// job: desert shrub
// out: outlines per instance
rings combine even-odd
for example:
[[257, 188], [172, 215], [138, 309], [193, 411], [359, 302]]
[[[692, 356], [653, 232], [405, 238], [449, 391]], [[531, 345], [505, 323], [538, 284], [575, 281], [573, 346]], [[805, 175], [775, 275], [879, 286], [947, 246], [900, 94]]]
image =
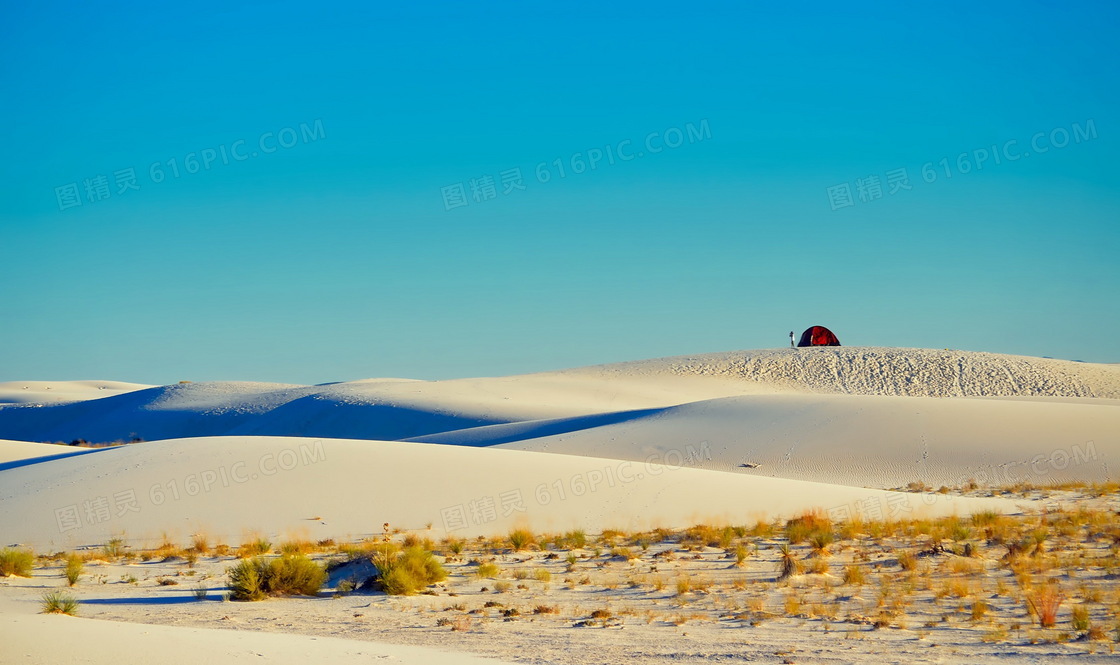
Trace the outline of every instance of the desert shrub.
[[1054, 626], [1059, 608], [1064, 599], [1064, 595], [1057, 584], [1047, 584], [1037, 588], [1028, 590], [1025, 595], [1028, 612], [1034, 616], [1040, 627], [1047, 628]]
[[327, 575], [323, 567], [303, 555], [286, 555], [271, 561], [258, 557], [241, 561], [235, 566], [229, 569], [231, 600], [260, 601], [269, 595], [316, 595], [326, 580]]
[[459, 555], [463, 552], [465, 545], [465, 541], [460, 538], [448, 538], [445, 542], [446, 547], [449, 552], [454, 555]]
[[586, 545], [587, 541], [585, 532], [581, 530], [573, 530], [564, 534], [561, 538], [565, 546], [571, 549], [583, 549]]
[[327, 578], [326, 572], [321, 565], [302, 555], [282, 556], [272, 561], [269, 567], [269, 574], [266, 580], [268, 593], [278, 595], [302, 595], [311, 596], [317, 594]]
[[373, 562], [378, 569], [383, 590], [390, 595], [412, 595], [430, 585], [446, 579], [447, 573], [440, 562], [430, 551], [415, 546], [407, 548], [400, 552], [382, 552], [374, 555]]
[[192, 543], [191, 548], [199, 554], [204, 555], [208, 553], [210, 549], [210, 543], [206, 534], [202, 533], [198, 533], [192, 536]]
[[257, 538], [243, 543], [238, 550], [238, 556], [242, 558], [246, 558], [258, 556], [266, 554], [270, 552], [272, 548], [271, 542], [261, 536]]
[[1089, 608], [1083, 605], [1073, 608], [1071, 621], [1073, 629], [1084, 633], [1090, 629]]
[[780, 571], [778, 579], [783, 580], [789, 577], [795, 573], [797, 569], [797, 563], [788, 544], [783, 543], [780, 548]]
[[827, 517], [819, 510], [805, 512], [787, 522], [785, 530], [787, 538], [791, 544], [797, 544], [807, 539], [811, 539], [815, 536], [823, 538], [823, 533], [828, 532], [828, 543], [832, 543], [831, 523]]
[[903, 552], [898, 555], [897, 560], [899, 565], [903, 570], [910, 571], [914, 570], [917, 565], [917, 560], [915, 556], [912, 552]]
[[67, 580], [69, 586], [75, 586], [79, 580], [83, 572], [84, 566], [83, 562], [80, 556], [74, 553], [67, 556], [66, 563], [63, 574]]
[[34, 553], [29, 550], [25, 550], [10, 548], [6, 548], [0, 551], [0, 577], [5, 577], [12, 575], [23, 577], [30, 577], [32, 568], [34, 561]]
[[244, 560], [232, 567], [228, 571], [231, 600], [252, 601], [263, 600], [267, 595], [265, 588], [265, 580], [268, 574], [266, 561], [258, 557]]
[[513, 549], [519, 551], [527, 548], [531, 545], [535, 543], [535, 539], [533, 535], [530, 531], [523, 529], [517, 529], [512, 531], [508, 534], [508, 538]]
[[116, 560], [125, 555], [125, 546], [122, 538], [117, 537], [111, 539], [103, 546], [102, 550], [105, 557], [109, 560]]
[[479, 565], [475, 573], [478, 578], [496, 578], [500, 573], [500, 569], [495, 563], [487, 562]]
[[290, 540], [280, 544], [279, 549], [280, 553], [286, 555], [308, 554], [315, 551], [315, 545], [309, 541], [305, 540]]
[[71, 615], [75, 615], [80, 602], [70, 594], [55, 590], [42, 595], [42, 613], [57, 613]]
[[834, 541], [834, 536], [830, 530], [816, 530], [809, 534], [809, 540], [814, 552], [820, 555], [827, 555], [828, 548]]
[[533, 571], [533, 576], [536, 580], [541, 582], [546, 583], [550, 582], [551, 578], [551, 573], [547, 569], [543, 568], [535, 568]]
[[845, 567], [844, 571], [843, 580], [845, 584], [857, 586], [861, 586], [866, 583], [866, 577], [863, 568], [857, 565], [850, 565]]
[[828, 572], [830, 568], [830, 566], [827, 560], [823, 558], [814, 558], [809, 564], [808, 568], [809, 572], [816, 574], [824, 574]]

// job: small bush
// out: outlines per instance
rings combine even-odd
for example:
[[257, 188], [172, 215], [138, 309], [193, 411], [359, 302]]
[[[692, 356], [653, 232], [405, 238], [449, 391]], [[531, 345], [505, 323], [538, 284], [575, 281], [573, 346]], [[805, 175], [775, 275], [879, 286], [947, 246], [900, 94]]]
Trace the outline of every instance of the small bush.
[[122, 538], [117, 537], [111, 539], [103, 546], [102, 550], [105, 557], [111, 561], [119, 559], [125, 554], [125, 546]]
[[63, 574], [67, 580], [69, 586], [74, 587], [79, 580], [83, 572], [84, 566], [83, 562], [80, 556], [74, 553], [67, 556], [65, 569]]
[[1073, 607], [1071, 623], [1074, 630], [1081, 632], [1087, 632], [1090, 628], [1089, 609], [1082, 605], [1082, 606]]
[[989, 608], [986, 602], [982, 600], [975, 600], [971, 607], [970, 617], [973, 622], [981, 621], [987, 613]]
[[827, 560], [823, 558], [814, 558], [809, 564], [808, 569], [810, 573], [819, 574], [824, 574], [828, 572], [830, 568], [830, 566]]
[[566, 533], [561, 539], [566, 546], [571, 549], [581, 549], [585, 547], [587, 541], [585, 532], [581, 530], [574, 530]]
[[250, 601], [262, 600], [269, 595], [316, 595], [328, 576], [322, 566], [301, 555], [283, 557], [269, 561], [257, 556], [240, 562], [229, 570], [231, 599]]
[[460, 538], [450, 538], [445, 541], [447, 550], [454, 555], [458, 556], [463, 552], [465, 545], [465, 541]]
[[272, 548], [271, 542], [262, 537], [254, 540], [243, 543], [238, 550], [238, 556], [242, 558], [246, 558], [258, 556], [266, 554], [270, 552]]
[[863, 568], [857, 565], [850, 565], [845, 567], [844, 572], [843, 580], [845, 584], [857, 586], [861, 586], [866, 583], [866, 577]]
[[258, 601], [268, 597], [265, 588], [265, 579], [267, 575], [267, 563], [259, 557], [242, 561], [228, 570], [231, 600], [250, 601]]
[[325, 570], [321, 565], [302, 555], [283, 556], [270, 562], [269, 574], [266, 579], [268, 593], [282, 595], [300, 595], [311, 596], [316, 595], [326, 580], [327, 576]]
[[517, 529], [508, 533], [508, 538], [513, 549], [518, 551], [523, 550], [535, 543], [535, 539], [533, 535], [530, 531], [523, 529]]
[[780, 548], [781, 557], [780, 560], [780, 570], [778, 580], [785, 580], [797, 571], [797, 562], [794, 557], [793, 553], [788, 544], [783, 543]]
[[32, 568], [34, 561], [34, 553], [29, 550], [22, 550], [11, 548], [6, 548], [0, 551], [0, 577], [6, 577], [12, 575], [23, 577], [30, 577]]
[[902, 570], [911, 571], [915, 569], [917, 564], [917, 560], [915, 556], [912, 552], [904, 552], [899, 554], [897, 558], [898, 563]]
[[1029, 590], [1025, 595], [1028, 612], [1034, 616], [1040, 627], [1047, 628], [1054, 626], [1059, 608], [1064, 599], [1064, 595], [1059, 587], [1055, 584], [1048, 584], [1039, 588]]
[[817, 534], [829, 532], [829, 543], [831, 543], [831, 522], [822, 511], [814, 510], [805, 512], [787, 522], [785, 530], [790, 544], [795, 545]]
[[496, 564], [489, 562], [480, 564], [474, 574], [479, 578], [496, 578], [500, 573], [500, 569]]
[[309, 541], [305, 540], [292, 540], [281, 543], [279, 550], [281, 554], [288, 555], [308, 554], [315, 551], [315, 545]]
[[192, 538], [192, 544], [191, 548], [200, 555], [204, 555], [208, 553], [210, 549], [210, 545], [208, 537], [202, 533], [197, 533]]
[[535, 568], [533, 571], [533, 577], [538, 581], [543, 583], [547, 583], [551, 581], [551, 573], [547, 569], [543, 568]]
[[42, 602], [42, 613], [56, 613], [74, 616], [79, 605], [79, 601], [69, 594], [59, 591], [53, 591], [43, 595]]
[[380, 552], [373, 557], [373, 562], [380, 574], [381, 585], [384, 591], [391, 595], [412, 595], [430, 585], [446, 579], [447, 573], [440, 562], [431, 552], [415, 545], [400, 552]]

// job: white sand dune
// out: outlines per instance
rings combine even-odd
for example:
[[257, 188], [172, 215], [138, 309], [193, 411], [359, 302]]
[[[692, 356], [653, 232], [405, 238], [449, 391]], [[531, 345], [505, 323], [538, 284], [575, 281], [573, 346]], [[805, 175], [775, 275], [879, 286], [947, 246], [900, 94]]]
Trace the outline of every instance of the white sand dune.
[[[318, 538], [372, 533], [385, 521], [415, 529], [431, 523], [437, 532], [493, 534], [523, 520], [537, 530], [685, 525], [698, 521], [740, 521], [785, 515], [814, 507], [830, 509], [899, 500], [878, 491], [920, 480], [933, 485], [986, 484], [1115, 479], [1120, 449], [1120, 367], [966, 352], [841, 348], [726, 353], [628, 363], [525, 376], [447, 381], [372, 380], [314, 386], [223, 382], [141, 388], [104, 398], [57, 404], [10, 404], [0, 408], [0, 435], [25, 441], [122, 438], [135, 434], [162, 441], [91, 452], [0, 442], [0, 531], [6, 539], [61, 548], [96, 543], [123, 531], [131, 538], [158, 538], [161, 532], [208, 530], [235, 541], [246, 528], [276, 533], [299, 528]], [[946, 500], [930, 509], [967, 511], [981, 505], [1007, 511], [1015, 506]], [[501, 504], [520, 495], [524, 511]], [[685, 467], [655, 474], [656, 463]]]
[[194, 383], [135, 390], [105, 398], [65, 403], [25, 403], [0, 405], [0, 437], [32, 441], [107, 441], [227, 435], [311, 436], [399, 440], [482, 426], [658, 408], [729, 396], [791, 394], [957, 397], [979, 396], [1120, 399], [1120, 366], [970, 352], [854, 347], [821, 348], [750, 351], [661, 359], [520, 376], [442, 381], [372, 380], [314, 386], [229, 382]]
[[702, 401], [669, 408], [491, 426], [419, 437], [417, 441], [479, 446], [500, 445], [507, 448], [641, 461], [650, 456], [665, 456], [684, 444], [705, 445], [706, 455], [692, 466], [784, 478], [891, 488], [919, 480], [935, 485], [959, 486], [971, 479], [982, 485], [1010, 485], [1022, 481], [1037, 484], [1069, 480], [1105, 482], [1120, 477], [1120, 400], [1018, 400], [979, 398], [947, 399], [829, 395], [773, 395], [736, 397]]
[[204, 532], [221, 541], [236, 544], [254, 530], [270, 537], [353, 538], [380, 532], [384, 522], [413, 531], [431, 529], [432, 535], [494, 535], [521, 524], [540, 532], [574, 529], [681, 527], [697, 523], [743, 523], [796, 514], [807, 509], [846, 510], [861, 505], [901, 515], [967, 513], [977, 510], [1018, 511], [1015, 503], [1005, 500], [910, 494], [680, 467], [675, 458], [665, 465], [523, 451], [408, 443], [259, 437], [212, 437], [155, 442], [112, 448], [0, 472], [0, 532], [5, 540], [50, 550], [65, 550], [122, 536], [134, 544], [157, 545], [164, 533], [183, 543], [191, 533]]
[[146, 385], [113, 381], [13, 381], [11, 382], [0, 382], [0, 404], [22, 404], [26, 403], [41, 404], [89, 400], [101, 398], [150, 387]]
[[63, 455], [73, 454], [80, 451], [76, 449], [57, 445], [33, 442], [6, 440], [0, 439], [0, 467], [9, 463]]
[[839, 394], [951, 397], [989, 396], [1008, 397], [1034, 396], [1120, 398], [1120, 365], [1091, 363], [968, 351], [881, 347], [813, 347], [796, 349], [776, 349], [695, 355], [623, 363], [595, 368], [599, 372], [629, 376], [699, 376], [732, 379], [770, 387], [766, 392], [801, 392]]
[[147, 665], [156, 662], [166, 665], [196, 665], [200, 663], [275, 663], [281, 665], [306, 665], [310, 663], [365, 663], [381, 661], [411, 665], [445, 664], [450, 665], [500, 665], [503, 661], [430, 648], [327, 637], [208, 628], [193, 628], [94, 620], [58, 615], [39, 615], [36, 602], [0, 596], [0, 632], [3, 636], [3, 663], [51, 664], [58, 663], [87, 663], [123, 665]]
[[[967, 352], [843, 347], [752, 351], [661, 359], [521, 376], [428, 382], [389, 378], [312, 386], [235, 382], [189, 383], [158, 387], [95, 381], [0, 383], [0, 438], [0, 470], [0, 545], [22, 544], [44, 551], [70, 550], [120, 537], [132, 546], [155, 546], [165, 538], [184, 545], [195, 532], [234, 546], [250, 537], [350, 540], [382, 532], [383, 523], [440, 537], [501, 534], [518, 525], [540, 532], [689, 526], [698, 522], [744, 524], [820, 508], [834, 517], [879, 518], [1039, 510], [1031, 501], [883, 491], [918, 479], [932, 485], [1042, 483], [1058, 480], [1114, 480], [1120, 454], [1120, 366]], [[372, 643], [286, 635], [117, 624], [40, 616], [0, 594], [4, 662], [129, 662], [107, 646], [128, 642], [131, 654], [160, 654], [161, 661], [279, 662], [385, 660], [400, 662], [483, 662], [475, 657]], [[136, 436], [149, 442], [92, 450], [28, 442], [128, 440]]]

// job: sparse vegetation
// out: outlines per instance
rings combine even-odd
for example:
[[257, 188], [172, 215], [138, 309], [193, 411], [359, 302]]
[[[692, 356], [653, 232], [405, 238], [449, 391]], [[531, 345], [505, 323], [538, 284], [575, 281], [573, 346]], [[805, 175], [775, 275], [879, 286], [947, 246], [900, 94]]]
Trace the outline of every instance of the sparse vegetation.
[[372, 560], [379, 572], [380, 583], [383, 590], [390, 595], [412, 595], [432, 584], [443, 581], [448, 575], [440, 562], [430, 551], [418, 546], [412, 546], [399, 551], [383, 551], [376, 553]]
[[300, 595], [311, 596], [317, 594], [326, 579], [326, 573], [322, 566], [303, 555], [286, 555], [270, 561], [262, 557], [256, 557], [241, 561], [229, 570], [230, 600], [258, 601], [272, 595]]
[[1064, 600], [1064, 595], [1057, 583], [1048, 583], [1039, 587], [1027, 590], [1024, 597], [1029, 612], [1043, 629], [1055, 626], [1059, 606]]
[[42, 613], [52, 614], [56, 613], [74, 616], [77, 612], [80, 602], [71, 594], [56, 590], [44, 594], [42, 598]]
[[511, 531], [508, 535], [508, 539], [513, 550], [518, 551], [526, 549], [535, 543], [535, 537], [530, 531], [523, 529], [518, 529]]
[[29, 550], [10, 548], [6, 548], [0, 551], [0, 577], [14, 576], [25, 577], [30, 577], [35, 558], [34, 553]]
[[491, 562], [486, 562], [480, 564], [475, 572], [476, 577], [483, 579], [490, 579], [498, 577], [501, 571], [497, 565]]
[[77, 584], [84, 570], [84, 564], [81, 557], [74, 553], [72, 553], [67, 556], [63, 574], [67, 581], [69, 586], [73, 587]]
[[247, 558], [259, 556], [267, 554], [272, 550], [272, 543], [265, 538], [259, 537], [242, 543], [238, 551], [237, 556], [241, 558]]
[[[318, 568], [306, 555], [330, 557], [339, 564], [366, 557], [380, 572], [370, 581], [363, 565], [332, 590], [336, 598], [361, 589], [379, 589], [394, 595], [466, 596], [446, 607], [438, 626], [463, 631], [503, 620], [597, 627], [643, 625], [691, 629], [696, 622], [737, 621], [739, 626], [757, 625], [785, 616], [785, 622], [856, 639], [877, 640], [871, 627], [899, 630], [914, 626], [916, 639], [942, 643], [939, 627], [957, 631], [962, 644], [1063, 642], [1098, 653], [1120, 641], [1120, 515], [1112, 509], [1063, 510], [1055, 503], [1048, 513], [1029, 515], [976, 514], [968, 517], [912, 517], [832, 523], [818, 510], [785, 521], [758, 522], [752, 527], [700, 525], [688, 529], [635, 532], [607, 529], [589, 544], [580, 530], [560, 535], [512, 531], [487, 538], [445, 539], [435, 546], [447, 559], [435, 556], [423, 532], [390, 530], [362, 540], [314, 545], [305, 540], [285, 540], [276, 549], [280, 556], [256, 556], [230, 563], [230, 597], [241, 601], [291, 593], [317, 594], [322, 584], [302, 585], [300, 574], [277, 575], [278, 562], [300, 560]], [[205, 597], [209, 560], [197, 571], [184, 569], [180, 556], [134, 569], [143, 578], [140, 587], [177, 582], [200, 599]], [[355, 618], [388, 610], [432, 612], [431, 600], [400, 599], [376, 609], [354, 611]], [[104, 551], [88, 550], [79, 554], [55, 553], [40, 560], [84, 563]], [[81, 579], [105, 582], [102, 565], [95, 561]], [[249, 538], [240, 550], [272, 548], [263, 538]], [[589, 617], [597, 606], [610, 615]], [[137, 550], [142, 559], [160, 550]], [[196, 537], [188, 551], [202, 550]], [[564, 581], [550, 587], [556, 574]]]

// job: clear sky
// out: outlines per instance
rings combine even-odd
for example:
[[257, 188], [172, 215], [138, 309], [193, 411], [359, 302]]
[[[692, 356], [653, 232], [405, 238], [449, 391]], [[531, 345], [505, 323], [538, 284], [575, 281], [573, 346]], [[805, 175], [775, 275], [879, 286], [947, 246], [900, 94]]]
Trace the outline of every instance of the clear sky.
[[819, 323], [833, 328], [843, 344], [955, 348], [1118, 363], [1120, 268], [1120, 66], [1117, 3], [766, 3], [429, 3], [92, 3], [6, 3], [0, 26], [0, 380], [105, 378], [149, 383], [227, 379], [312, 383], [380, 376], [435, 378], [508, 374], [661, 356], [787, 345], [787, 332]]

